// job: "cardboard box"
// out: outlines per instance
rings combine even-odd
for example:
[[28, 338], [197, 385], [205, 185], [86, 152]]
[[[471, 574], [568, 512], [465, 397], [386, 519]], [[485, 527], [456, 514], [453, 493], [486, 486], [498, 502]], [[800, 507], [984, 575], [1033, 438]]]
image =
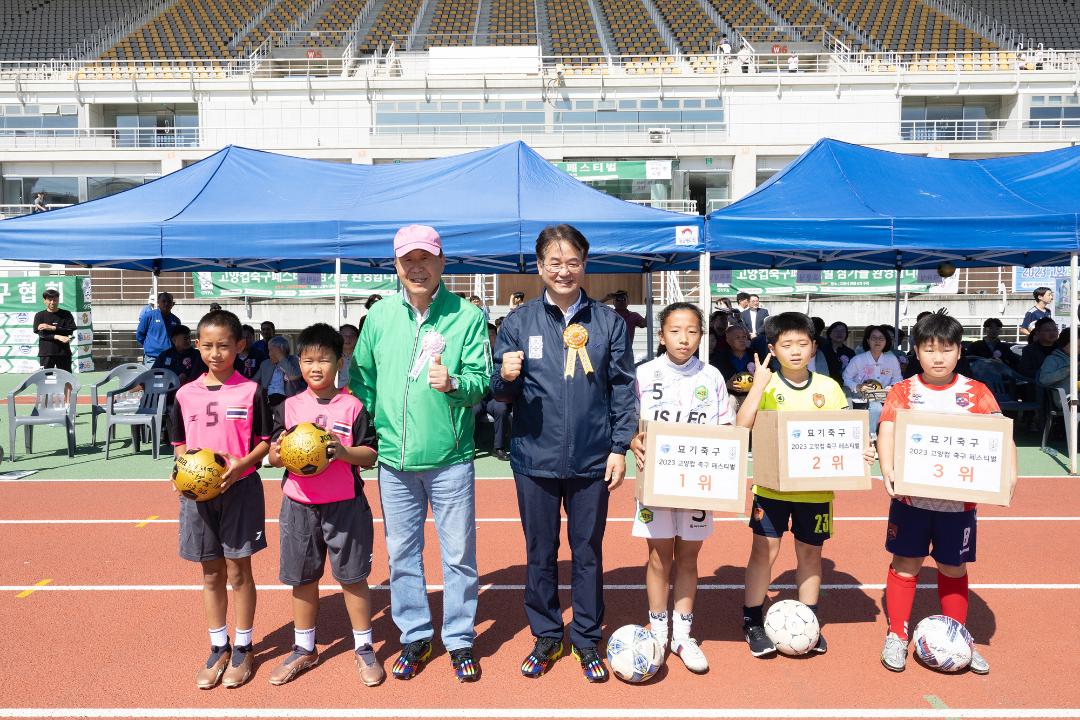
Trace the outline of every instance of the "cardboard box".
[[651, 421], [645, 424], [646, 467], [637, 477], [636, 497], [645, 506], [742, 513], [746, 513], [747, 458], [749, 446], [749, 432], [746, 428]]
[[1010, 502], [1010, 488], [1012, 469], [1015, 463], [1013, 444], [1013, 420], [1002, 416], [965, 413], [941, 413], [901, 410], [896, 415], [894, 442], [894, 484], [896, 494], [957, 501], [1008, 506]]
[[869, 412], [860, 410], [839, 410], [835, 411], [758, 411], [752, 433], [754, 461], [753, 478], [756, 485], [779, 491], [813, 491], [868, 490], [871, 486], [870, 472], [863, 458], [863, 449], [869, 441]]

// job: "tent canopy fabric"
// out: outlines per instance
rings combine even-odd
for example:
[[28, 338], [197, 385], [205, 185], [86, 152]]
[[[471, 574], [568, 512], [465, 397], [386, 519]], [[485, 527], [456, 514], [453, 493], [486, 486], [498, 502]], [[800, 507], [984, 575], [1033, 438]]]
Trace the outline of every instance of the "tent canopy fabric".
[[250, 270], [332, 272], [338, 256], [345, 272], [393, 271], [392, 238], [399, 227], [412, 223], [430, 224], [442, 234], [448, 273], [517, 272], [535, 269], [534, 246], [539, 231], [553, 223], [571, 223], [589, 239], [591, 272], [635, 272], [695, 266], [704, 246], [703, 218], [632, 204], [599, 192], [560, 171], [523, 143], [516, 142], [486, 150], [438, 159], [388, 165], [355, 165], [297, 158], [233, 146], [178, 171], [122, 193], [62, 209], [0, 222], [0, 258], [136, 269], [191, 270], [232, 267]]
[[708, 216], [706, 235], [714, 267], [817, 268], [933, 268], [946, 259], [959, 266], [1059, 264], [1068, 261], [1070, 253], [1080, 250], [1080, 146], [1014, 157], [979, 160], [952, 160], [897, 154], [824, 138], [750, 195]]

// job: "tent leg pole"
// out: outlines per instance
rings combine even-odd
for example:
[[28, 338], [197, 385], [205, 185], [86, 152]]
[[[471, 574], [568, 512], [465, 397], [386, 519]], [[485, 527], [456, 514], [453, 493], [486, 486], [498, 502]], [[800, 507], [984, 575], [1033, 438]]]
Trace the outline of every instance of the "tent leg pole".
[[897, 263], [896, 270], [896, 276], [894, 302], [894, 321], [895, 335], [893, 339], [893, 345], [899, 350], [898, 343], [900, 336], [900, 299], [901, 277], [902, 267]]
[[335, 258], [335, 326], [341, 325], [342, 317], [341, 275], [341, 258]]
[[644, 274], [645, 294], [646, 324], [647, 338], [647, 355], [646, 360], [650, 360], [655, 357], [654, 345], [655, 341], [654, 318], [654, 309], [652, 288], [653, 284], [653, 273], [650, 271]]
[[159, 292], [159, 272], [156, 270], [152, 272], [152, 282], [151, 295], [153, 299], [153, 303], [156, 308], [157, 299]]
[[699, 356], [704, 362], [708, 363], [710, 342], [709, 337], [709, 319], [711, 312], [711, 292], [710, 275], [711, 253], [705, 252], [699, 257], [699, 293], [702, 313], [704, 318], [702, 337], [698, 352]]
[[1077, 341], [1077, 293], [1078, 271], [1078, 253], [1072, 252], [1070, 262], [1070, 297], [1068, 305], [1070, 309], [1070, 382], [1068, 396], [1069, 400], [1067, 413], [1063, 413], [1065, 421], [1069, 423], [1070, 432], [1067, 432], [1070, 474], [1077, 475], [1077, 404], [1078, 372], [1077, 364], [1080, 345]]

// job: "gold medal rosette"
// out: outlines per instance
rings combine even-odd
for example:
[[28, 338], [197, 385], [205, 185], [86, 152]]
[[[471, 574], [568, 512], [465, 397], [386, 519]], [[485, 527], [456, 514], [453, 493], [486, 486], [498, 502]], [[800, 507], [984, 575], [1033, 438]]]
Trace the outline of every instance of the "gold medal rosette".
[[564, 331], [563, 336], [567, 351], [564, 376], [571, 377], [575, 374], [577, 360], [579, 357], [584, 372], [591, 375], [594, 370], [585, 348], [588, 340], [588, 332], [582, 325], [574, 323], [568, 326]]

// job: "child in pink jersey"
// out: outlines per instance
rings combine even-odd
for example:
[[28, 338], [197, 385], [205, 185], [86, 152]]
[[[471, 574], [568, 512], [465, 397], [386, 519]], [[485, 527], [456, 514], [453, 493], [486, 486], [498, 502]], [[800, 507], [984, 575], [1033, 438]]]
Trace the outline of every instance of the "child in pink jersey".
[[[243, 685], [253, 674], [252, 630], [256, 603], [256, 591], [251, 566], [251, 555], [266, 547], [264, 522], [265, 510], [262, 482], [256, 470], [267, 452], [272, 420], [267, 402], [257, 385], [233, 370], [233, 362], [244, 344], [239, 319], [231, 312], [219, 310], [206, 314], [198, 324], [199, 353], [208, 371], [179, 389], [170, 416], [170, 432], [177, 457], [192, 449], [211, 449], [227, 461], [219, 496], [202, 503], [180, 496], [180, 556], [203, 565], [203, 603], [209, 629], [212, 650], [205, 664], [197, 673], [196, 682], [199, 689], [211, 689], [220, 682], [229, 688]], [[227, 577], [234, 590], [235, 644], [229, 645], [226, 621], [228, 604]]]
[[283, 496], [280, 514], [280, 582], [293, 587], [294, 645], [291, 652], [270, 675], [270, 684], [283, 685], [317, 664], [319, 656], [315, 644], [315, 631], [319, 600], [319, 583], [328, 554], [333, 575], [341, 585], [353, 631], [356, 665], [361, 681], [368, 686], [379, 685], [386, 676], [373, 651], [369, 589], [366, 580], [371, 568], [373, 533], [372, 511], [366, 500], [358, 467], [372, 467], [376, 461], [376, 434], [366, 409], [356, 396], [339, 391], [335, 381], [343, 363], [343, 339], [337, 330], [322, 322], [302, 330], [297, 342], [301, 371], [308, 388], [275, 407], [274, 439], [268, 456], [272, 465], [281, 467], [279, 439], [282, 433], [302, 422], [311, 422], [329, 431], [333, 438], [326, 453], [332, 459], [324, 471], [314, 476], [303, 476], [287, 471], [282, 486]]

